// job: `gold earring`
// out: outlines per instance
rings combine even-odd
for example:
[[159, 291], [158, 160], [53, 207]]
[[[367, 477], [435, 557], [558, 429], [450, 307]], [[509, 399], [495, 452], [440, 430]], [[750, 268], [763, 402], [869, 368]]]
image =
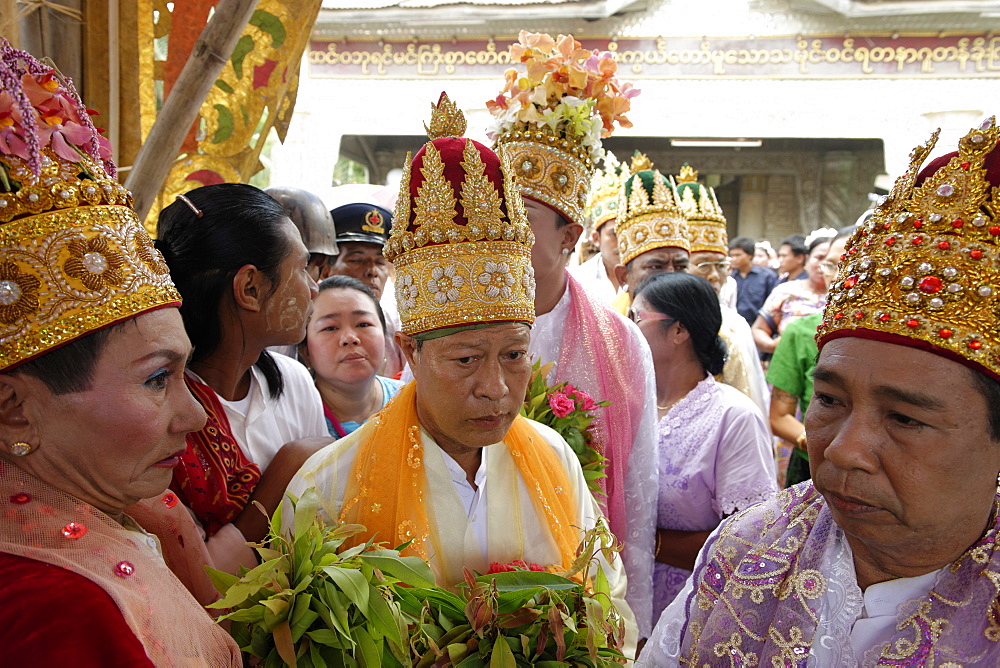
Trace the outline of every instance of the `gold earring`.
[[9, 449], [12, 454], [16, 456], [23, 456], [27, 455], [32, 451], [33, 447], [29, 443], [23, 442], [16, 442], [11, 444]]

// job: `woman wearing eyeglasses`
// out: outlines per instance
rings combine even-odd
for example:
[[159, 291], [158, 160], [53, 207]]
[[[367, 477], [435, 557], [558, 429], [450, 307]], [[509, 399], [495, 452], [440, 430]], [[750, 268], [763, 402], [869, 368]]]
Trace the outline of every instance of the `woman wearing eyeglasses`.
[[652, 352], [657, 392], [659, 479], [653, 603], [653, 621], [680, 590], [693, 567], [695, 557], [709, 535], [722, 518], [758, 502], [777, 490], [769, 432], [755, 404], [741, 392], [712, 378], [721, 370], [726, 358], [726, 347], [718, 335], [722, 320], [719, 304], [711, 284], [696, 275], [666, 272], [647, 278], [638, 286], [630, 314], [649, 343]]

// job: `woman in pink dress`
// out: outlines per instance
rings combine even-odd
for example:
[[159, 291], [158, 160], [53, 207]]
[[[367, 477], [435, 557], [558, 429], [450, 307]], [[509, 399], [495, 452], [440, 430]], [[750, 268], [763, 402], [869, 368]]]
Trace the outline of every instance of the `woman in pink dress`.
[[692, 569], [696, 555], [710, 533], [724, 517], [756, 503], [778, 490], [767, 427], [758, 407], [746, 396], [732, 387], [716, 382], [713, 376], [721, 371], [726, 357], [726, 346], [717, 334], [721, 326], [721, 309], [710, 284], [703, 278], [689, 274], [671, 273], [652, 276], [639, 285], [630, 314], [651, 346], [655, 371], [658, 415], [659, 487], [654, 581], [653, 622], [681, 588]]

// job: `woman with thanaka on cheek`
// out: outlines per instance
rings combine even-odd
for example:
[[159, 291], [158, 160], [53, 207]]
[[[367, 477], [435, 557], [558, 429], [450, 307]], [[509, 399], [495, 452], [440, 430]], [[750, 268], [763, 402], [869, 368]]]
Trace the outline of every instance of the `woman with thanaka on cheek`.
[[372, 415], [382, 409], [403, 385], [400, 381], [377, 375], [385, 356], [385, 319], [378, 301], [369, 287], [358, 280], [347, 276], [332, 276], [319, 283], [319, 292], [313, 301], [312, 315], [307, 326], [307, 338], [299, 347], [300, 357], [313, 372], [316, 386], [322, 398], [325, 417], [330, 436], [341, 438], [354, 431]]
[[185, 301], [180, 309], [187, 332], [195, 348], [185, 380], [208, 414], [208, 426], [187, 438], [188, 447], [174, 473], [173, 488], [201, 523], [218, 568], [232, 572], [253, 557], [245, 542], [262, 540], [268, 531], [266, 517], [251, 502], [260, 502], [269, 516], [276, 508], [292, 475], [312, 452], [329, 442], [320, 399], [305, 368], [293, 359], [269, 353], [267, 347], [295, 345], [303, 340], [316, 284], [308, 273], [309, 255], [297, 230], [274, 199], [251, 185], [221, 184], [191, 190], [160, 213], [157, 244]]

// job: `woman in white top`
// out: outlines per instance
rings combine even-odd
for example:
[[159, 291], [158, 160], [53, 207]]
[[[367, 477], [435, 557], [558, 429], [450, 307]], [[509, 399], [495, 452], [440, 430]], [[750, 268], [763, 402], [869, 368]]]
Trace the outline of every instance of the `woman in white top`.
[[172, 486], [205, 529], [209, 550], [219, 567], [235, 572], [237, 565], [252, 556], [244, 543], [263, 539], [267, 532], [266, 517], [250, 503], [257, 500], [269, 514], [276, 508], [292, 475], [311, 453], [329, 441], [320, 398], [306, 369], [295, 360], [266, 351], [269, 346], [294, 345], [302, 341], [316, 285], [307, 272], [309, 256], [299, 234], [279, 204], [260, 189], [240, 184], [219, 184], [191, 190], [160, 213], [157, 245], [184, 300], [180, 311], [194, 348], [186, 381], [209, 415], [207, 427], [188, 436], [185, 456], [175, 470]]
[[316, 386], [320, 393], [329, 435], [339, 439], [354, 431], [372, 415], [382, 409], [402, 386], [402, 382], [376, 374], [385, 360], [386, 344], [386, 321], [381, 307], [372, 290], [359, 280], [348, 276], [336, 275], [323, 280], [318, 287], [319, 292], [313, 300], [313, 311], [307, 327], [307, 338], [299, 347], [300, 357], [313, 372]]

